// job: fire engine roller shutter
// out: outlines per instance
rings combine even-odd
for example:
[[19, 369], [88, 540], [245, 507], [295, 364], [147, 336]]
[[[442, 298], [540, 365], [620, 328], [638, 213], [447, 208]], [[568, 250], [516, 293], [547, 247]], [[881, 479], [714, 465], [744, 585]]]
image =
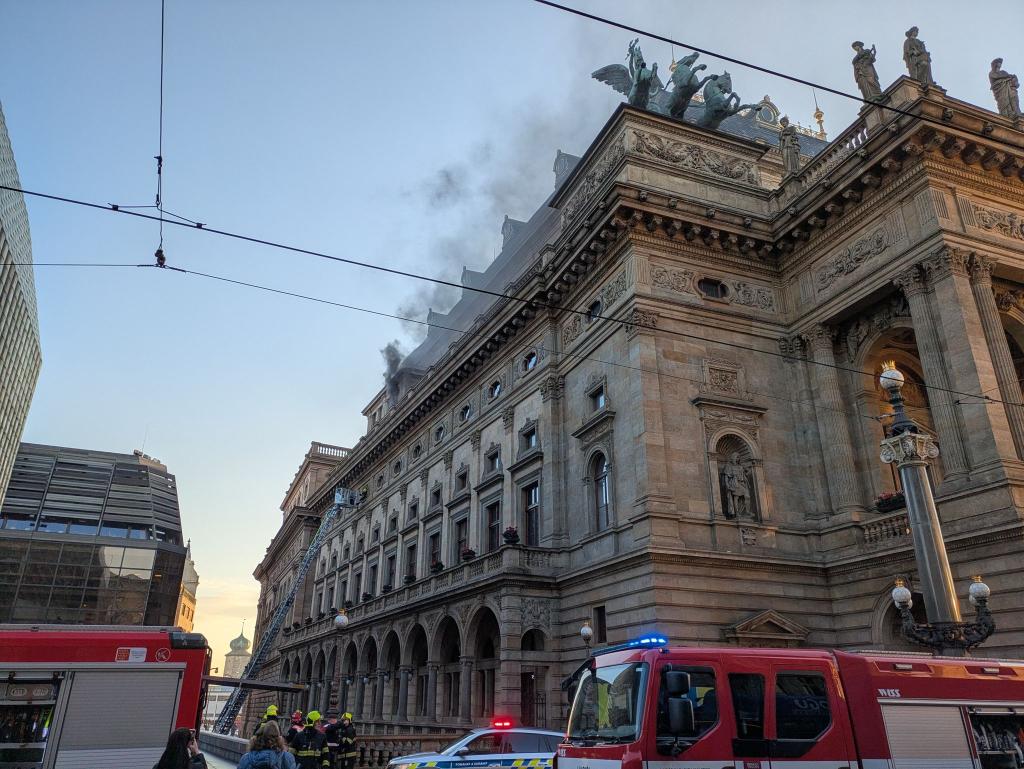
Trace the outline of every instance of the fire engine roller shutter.
[[972, 769], [973, 763], [962, 717], [959, 708], [955, 706], [895, 704], [881, 706], [889, 743], [894, 769]]
[[178, 670], [134, 670], [76, 671], [73, 675], [67, 708], [61, 720], [56, 769], [151, 769], [160, 758], [175, 720], [181, 674]]

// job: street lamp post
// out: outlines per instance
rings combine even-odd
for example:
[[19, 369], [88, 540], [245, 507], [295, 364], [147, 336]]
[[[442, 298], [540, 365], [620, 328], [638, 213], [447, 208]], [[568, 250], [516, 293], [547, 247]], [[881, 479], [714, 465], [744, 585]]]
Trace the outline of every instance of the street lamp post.
[[927, 472], [928, 462], [938, 456], [939, 450], [934, 440], [907, 416], [901, 392], [905, 379], [892, 361], [884, 363], [879, 383], [886, 391], [894, 409], [893, 420], [888, 436], [881, 440], [881, 460], [898, 468], [905, 498], [907, 511], [928, 623], [916, 623], [911, 613], [912, 603], [910, 590], [899, 580], [891, 595], [902, 619], [902, 632], [909, 641], [933, 648], [936, 652], [962, 656], [969, 649], [981, 643], [991, 635], [995, 626], [987, 605], [990, 590], [977, 576], [968, 595], [978, 614], [974, 622], [962, 622], [939, 519]]

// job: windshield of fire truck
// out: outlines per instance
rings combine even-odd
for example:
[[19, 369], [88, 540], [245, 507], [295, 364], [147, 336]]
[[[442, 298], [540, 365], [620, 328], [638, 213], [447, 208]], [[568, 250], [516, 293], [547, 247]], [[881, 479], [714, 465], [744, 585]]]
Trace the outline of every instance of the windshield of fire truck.
[[568, 740], [577, 745], [621, 744], [635, 741], [639, 733], [644, 695], [647, 678], [647, 665], [643, 663], [629, 663], [603, 667], [596, 667], [584, 675], [580, 681], [571, 711], [568, 732]]

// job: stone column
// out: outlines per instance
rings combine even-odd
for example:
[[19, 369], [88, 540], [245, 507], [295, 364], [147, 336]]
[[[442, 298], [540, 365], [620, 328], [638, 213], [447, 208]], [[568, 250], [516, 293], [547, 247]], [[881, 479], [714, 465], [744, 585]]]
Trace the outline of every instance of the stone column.
[[432, 662], [428, 664], [428, 670], [426, 692], [426, 717], [428, 722], [432, 723], [436, 722], [437, 689], [437, 678], [439, 667], [438, 663]]
[[484, 682], [484, 699], [481, 710], [483, 716], [488, 718], [494, 716], [495, 685], [496, 671], [493, 669], [483, 670]]
[[541, 536], [539, 541], [542, 546], [562, 547], [568, 544], [567, 505], [562, 503], [565, 498], [565, 470], [563, 438], [566, 433], [563, 427], [563, 402], [564, 378], [557, 374], [550, 374], [540, 385], [542, 404], [542, 417], [538, 426], [541, 442], [541, 447], [545, 454], [544, 471], [541, 488]]
[[385, 689], [385, 670], [379, 669], [376, 674], [376, 680], [375, 694], [373, 708], [373, 719], [381, 719], [383, 715], [383, 708]]
[[864, 509], [858, 489], [854, 466], [853, 444], [845, 414], [847, 407], [842, 395], [833, 346], [835, 330], [831, 327], [820, 324], [812, 328], [807, 338], [813, 362], [812, 367], [815, 386], [815, 405], [818, 422], [822, 428], [822, 447], [827, 463], [827, 477], [832, 507], [838, 513], [858, 513]]
[[356, 691], [353, 712], [355, 718], [358, 719], [362, 717], [364, 711], [363, 710], [365, 691], [365, 684], [363, 680], [366, 674], [356, 672]]
[[[972, 474], [989, 472], [994, 473], [988, 480], [1004, 477], [1002, 458], [1017, 456], [1003, 403], [970, 396], [996, 392], [999, 388], [978, 310], [968, 278], [969, 252], [945, 245], [921, 262], [934, 295], [934, 311], [945, 356], [944, 364], [953, 398], [957, 405], [963, 426], [963, 436]], [[942, 444], [943, 455], [948, 456], [948, 445]]]
[[399, 669], [399, 697], [397, 713], [397, 718], [402, 721], [408, 720], [409, 681], [412, 674], [412, 668], [408, 666], [404, 666]]
[[1011, 354], [992, 289], [991, 274], [995, 263], [992, 259], [976, 254], [971, 264], [970, 281], [998, 384], [1000, 397], [1005, 403], [1003, 404], [1018, 457], [1024, 458], [1024, 407], [1017, 405], [1023, 402], [1021, 386], [1017, 377]]
[[343, 677], [341, 685], [341, 690], [339, 710], [343, 713], [345, 712], [349, 712], [349, 692], [350, 686]]
[[900, 289], [907, 299], [914, 328], [915, 337], [927, 385], [933, 385], [927, 392], [930, 410], [942, 448], [944, 476], [943, 483], [964, 481], [968, 475], [968, 465], [958, 407], [954, 402], [956, 397], [947, 391], [950, 387], [947, 373], [948, 363], [940, 344], [937, 325], [928, 305], [924, 271], [915, 266], [896, 277], [893, 282]]
[[460, 678], [460, 719], [464, 722], [470, 722], [472, 713], [471, 705], [472, 693], [473, 658], [464, 656], [460, 660], [461, 665]]

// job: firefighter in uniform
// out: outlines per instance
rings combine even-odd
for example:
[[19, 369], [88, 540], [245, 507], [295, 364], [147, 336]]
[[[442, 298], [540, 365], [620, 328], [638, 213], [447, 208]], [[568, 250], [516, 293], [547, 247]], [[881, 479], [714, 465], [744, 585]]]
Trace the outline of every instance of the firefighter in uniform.
[[258, 730], [269, 721], [278, 722], [278, 710], [277, 706], [272, 704], [268, 706], [265, 712], [261, 718], [257, 726], [256, 731], [260, 731]]
[[316, 728], [321, 719], [320, 712], [313, 710], [306, 715], [305, 728], [294, 737], [290, 744], [291, 751], [295, 754], [298, 769], [330, 769], [330, 756], [325, 735]]
[[303, 725], [302, 712], [297, 710], [291, 715], [291, 725], [284, 737], [286, 744], [290, 746], [292, 741], [297, 734], [301, 732]]
[[338, 766], [339, 733], [341, 726], [338, 722], [338, 710], [332, 709], [327, 712], [327, 723], [323, 728], [323, 732], [326, 738], [330, 756], [330, 766], [334, 769]]
[[356, 731], [352, 721], [353, 715], [349, 712], [345, 712], [343, 716], [338, 728], [338, 741], [339, 743], [338, 754], [340, 761], [338, 769], [354, 769], [357, 755], [356, 744]]

